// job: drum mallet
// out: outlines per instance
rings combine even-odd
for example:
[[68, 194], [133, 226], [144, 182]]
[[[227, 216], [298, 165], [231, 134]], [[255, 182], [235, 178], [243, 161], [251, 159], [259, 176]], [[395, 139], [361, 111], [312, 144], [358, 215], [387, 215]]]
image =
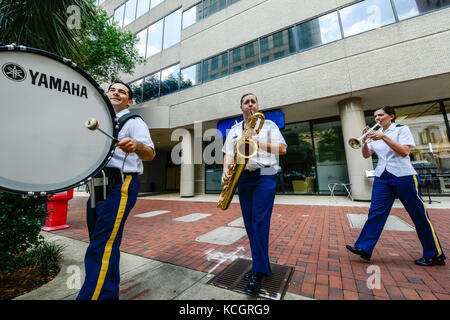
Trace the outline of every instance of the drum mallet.
[[88, 118], [85, 124], [86, 127], [91, 130], [98, 130], [111, 139], [116, 143], [120, 141], [119, 140], [113, 137], [99, 128], [99, 124], [97, 120], [94, 118]]

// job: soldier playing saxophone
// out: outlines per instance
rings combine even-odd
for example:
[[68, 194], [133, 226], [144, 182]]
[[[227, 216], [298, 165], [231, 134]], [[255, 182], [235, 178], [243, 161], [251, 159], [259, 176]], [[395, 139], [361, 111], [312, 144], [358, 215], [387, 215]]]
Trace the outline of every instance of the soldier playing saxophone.
[[[287, 145], [277, 125], [270, 120], [265, 120], [260, 132], [252, 137], [258, 147], [257, 155], [249, 159], [239, 180], [238, 185], [239, 200], [246, 230], [249, 239], [252, 256], [252, 270], [244, 276], [249, 281], [245, 290], [248, 295], [257, 296], [261, 286], [262, 277], [271, 275], [268, 251], [270, 222], [275, 195], [277, 175], [277, 156], [286, 154]], [[240, 140], [246, 123], [251, 115], [259, 110], [258, 100], [254, 94], [249, 93], [242, 96], [241, 101], [241, 110], [243, 114], [243, 121], [232, 127], [228, 134], [223, 149], [224, 155], [224, 167], [221, 184], [225, 184], [230, 177], [229, 168], [234, 164], [235, 146], [236, 142]]]

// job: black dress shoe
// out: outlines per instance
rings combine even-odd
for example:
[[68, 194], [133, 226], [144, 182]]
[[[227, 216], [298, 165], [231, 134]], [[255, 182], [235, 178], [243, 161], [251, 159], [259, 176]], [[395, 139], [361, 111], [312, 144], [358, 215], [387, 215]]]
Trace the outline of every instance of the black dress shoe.
[[416, 260], [415, 259], [415, 263], [418, 265], [425, 266], [442, 265], [445, 265], [445, 261], [443, 257], [441, 256], [437, 257], [425, 258], [423, 258]]
[[251, 270], [249, 271], [244, 274], [244, 278], [246, 281], [251, 280], [249, 279], [253, 276], [254, 272]]
[[367, 261], [370, 261], [371, 256], [367, 253], [361, 249], [357, 247], [353, 247], [349, 245], [346, 245], [346, 248], [353, 253], [358, 255], [363, 259]]
[[247, 285], [244, 292], [251, 296], [255, 296], [254, 297], [258, 296], [261, 286], [261, 285], [263, 274], [262, 274], [258, 272], [254, 272], [252, 276], [251, 276]]

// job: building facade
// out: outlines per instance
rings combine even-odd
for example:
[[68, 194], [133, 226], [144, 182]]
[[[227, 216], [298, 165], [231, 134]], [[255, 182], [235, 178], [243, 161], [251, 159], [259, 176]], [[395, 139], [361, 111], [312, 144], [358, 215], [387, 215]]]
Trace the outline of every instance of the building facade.
[[[369, 200], [373, 180], [366, 177], [366, 170], [372, 170], [377, 161], [376, 157], [364, 160], [360, 150], [353, 150], [347, 143], [349, 138], [360, 136], [364, 126], [373, 124], [373, 110], [382, 105], [396, 106], [397, 123], [409, 125], [418, 146], [411, 151], [411, 157], [424, 185], [433, 194], [450, 194], [450, 131], [448, 118], [450, 104], [450, 0], [315, 0], [100, 0], [98, 4], [123, 28], [139, 36], [138, 51], [148, 60], [135, 68], [134, 74], [122, 74], [121, 79], [132, 86], [136, 102], [130, 109], [144, 118], [151, 130], [157, 153], [156, 160], [146, 165], [141, 182], [141, 193], [179, 191], [182, 198], [202, 193], [217, 193], [221, 191], [220, 180], [222, 169], [219, 145], [223, 142], [223, 136], [211, 134], [221, 121], [240, 116], [239, 100], [243, 93], [252, 92], [258, 96], [261, 111], [280, 110], [284, 116], [284, 126], [281, 130], [288, 144], [287, 154], [280, 157], [277, 192], [281, 194], [329, 194], [329, 183], [351, 183], [354, 199]], [[204, 155], [209, 152], [216, 160], [210, 161]]]

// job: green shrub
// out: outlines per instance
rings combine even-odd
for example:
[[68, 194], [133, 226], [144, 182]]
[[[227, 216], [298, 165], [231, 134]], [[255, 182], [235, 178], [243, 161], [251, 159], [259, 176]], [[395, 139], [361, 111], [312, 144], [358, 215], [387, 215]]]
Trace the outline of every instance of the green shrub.
[[27, 251], [23, 256], [20, 263], [20, 266], [35, 266], [37, 270], [41, 276], [55, 276], [59, 272], [60, 266], [62, 259], [62, 253], [65, 247], [59, 244], [52, 242], [46, 242], [44, 241], [38, 246]]
[[24, 197], [20, 195], [0, 192], [0, 272], [6, 273], [15, 268], [19, 262], [19, 256], [32, 247], [38, 247], [43, 238], [40, 234], [42, 224], [48, 215], [48, 211], [42, 207], [46, 201], [46, 197]]

